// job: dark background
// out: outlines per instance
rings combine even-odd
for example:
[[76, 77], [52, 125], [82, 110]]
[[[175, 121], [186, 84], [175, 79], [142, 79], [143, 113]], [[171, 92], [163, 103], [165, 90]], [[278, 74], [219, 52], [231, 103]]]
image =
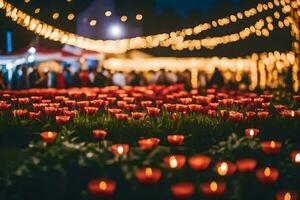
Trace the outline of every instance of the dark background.
[[[233, 14], [255, 6], [260, 2], [265, 2], [261, 0], [166, 0], [115, 0], [116, 13], [112, 14], [120, 16], [127, 15], [130, 26], [135, 27], [141, 27], [143, 31], [142, 35], [146, 35], [179, 30], [186, 27], [193, 27], [203, 22], [209, 22], [215, 19]], [[224, 56], [233, 57], [249, 55], [254, 52], [261, 52], [278, 50], [281, 51], [287, 51], [291, 49], [291, 38], [288, 29], [272, 31], [269, 38], [253, 36], [245, 40], [230, 44], [225, 45], [221, 45], [213, 50], [206, 50], [204, 49], [192, 51], [187, 50], [181, 51], [173, 51], [168, 48], [160, 48], [142, 50], [156, 56], [177, 56], [181, 57], [192, 56]], [[66, 31], [72, 32], [76, 32], [76, 20], [70, 21], [67, 20], [67, 15], [71, 12], [77, 15], [85, 10], [91, 4], [92, 0], [72, 0], [72, 2], [66, 2], [66, 0], [31, 0], [28, 4], [21, 0], [7, 0], [9, 2], [33, 16]], [[0, 52], [6, 52], [6, 32], [11, 30], [13, 38], [13, 49], [20, 49], [36, 39], [35, 35], [6, 18], [2, 10], [0, 13], [0, 31], [1, 37]], [[204, 32], [193, 38], [201, 38], [209, 36], [218, 36], [242, 30], [245, 27], [255, 22], [261, 17], [271, 15], [273, 10], [263, 14], [243, 20], [238, 23], [234, 23], [227, 26]], [[50, 48], [61, 48], [60, 44], [39, 38], [40, 46]], [[143, 20], [139, 22], [134, 19], [137, 12], [143, 14]], [[59, 12], [60, 16], [58, 20], [53, 20], [51, 15], [55, 12]], [[42, 11], [38, 14], [34, 14], [34, 11], [39, 6]], [[94, 0], [97, 1], [111, 1], [109, 0]], [[101, 34], [98, 38], [101, 39]]]

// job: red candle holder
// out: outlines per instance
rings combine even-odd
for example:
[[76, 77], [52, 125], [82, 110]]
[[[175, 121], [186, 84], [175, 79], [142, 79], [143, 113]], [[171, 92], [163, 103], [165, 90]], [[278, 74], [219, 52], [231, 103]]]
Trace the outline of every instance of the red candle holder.
[[212, 181], [213, 182], [208, 182], [201, 185], [200, 184], [200, 189], [204, 196], [209, 197], [222, 197], [224, 194], [226, 190], [226, 184], [222, 182], [218, 182]]
[[152, 168], [148, 167], [147, 168], [143, 168], [138, 170], [137, 171], [135, 175], [139, 182], [145, 184], [152, 184], [157, 183], [160, 179], [162, 174], [160, 169], [156, 168]]
[[142, 139], [138, 141], [139, 147], [143, 150], [150, 150], [152, 149], [159, 144], [160, 140], [161, 139], [155, 138], [148, 138], [146, 139]]
[[184, 135], [169, 135], [168, 137], [167, 135], [167, 139], [169, 143], [170, 144], [175, 146], [180, 145], [184, 142], [184, 137], [185, 139]]
[[127, 154], [129, 150], [129, 145], [127, 144], [115, 144], [111, 146], [112, 153], [116, 156], [122, 156]]
[[106, 179], [102, 179], [100, 180], [93, 180], [88, 183], [88, 189], [90, 193], [94, 196], [99, 197], [108, 197], [113, 195], [115, 191], [116, 187], [116, 182], [115, 182], [111, 180]]
[[235, 164], [231, 162], [227, 161], [223, 162], [218, 162], [216, 165], [216, 172], [221, 176], [226, 176], [231, 175], [235, 173], [237, 168]]
[[292, 151], [290, 155], [292, 162], [297, 163], [295, 164], [300, 164], [300, 150], [295, 150], [297, 151]]
[[104, 140], [107, 134], [107, 131], [105, 130], [93, 130], [92, 132], [93, 136], [95, 139]]
[[244, 173], [247, 172], [251, 172], [255, 169], [257, 165], [257, 161], [254, 159], [248, 158], [244, 158], [246, 159], [241, 159], [236, 162], [237, 168], [240, 172]]
[[195, 155], [191, 157], [190, 157], [188, 161], [189, 164], [191, 168], [192, 169], [196, 171], [200, 171], [205, 170], [209, 167], [211, 160], [209, 157], [202, 155]]
[[40, 135], [43, 141], [47, 143], [48, 144], [50, 144], [54, 142], [57, 136], [57, 133], [55, 132], [48, 131], [46, 132], [42, 132]]
[[263, 152], [268, 155], [272, 154], [276, 154], [280, 153], [282, 145], [282, 143], [277, 141], [266, 141], [262, 143], [261, 142], [261, 147]]
[[183, 155], [178, 154], [176, 155], [171, 155], [164, 158], [165, 165], [169, 168], [172, 169], [179, 169], [183, 168], [183, 165], [184, 167], [186, 161], [186, 157]]
[[245, 135], [250, 138], [253, 138], [257, 136], [260, 132], [260, 130], [259, 129], [251, 128], [247, 128], [249, 129], [245, 129]]
[[276, 182], [279, 176], [279, 172], [278, 170], [274, 168], [266, 167], [267, 168], [262, 168], [257, 170], [256, 172], [256, 176], [259, 182], [264, 183], [272, 183]]
[[188, 199], [194, 195], [195, 191], [195, 185], [193, 183], [185, 182], [180, 182], [182, 183], [177, 183], [172, 185], [171, 188], [171, 192], [174, 197], [178, 199]]
[[286, 190], [282, 190], [284, 191], [279, 191], [276, 195], [276, 200], [298, 200], [298, 193], [294, 191]]

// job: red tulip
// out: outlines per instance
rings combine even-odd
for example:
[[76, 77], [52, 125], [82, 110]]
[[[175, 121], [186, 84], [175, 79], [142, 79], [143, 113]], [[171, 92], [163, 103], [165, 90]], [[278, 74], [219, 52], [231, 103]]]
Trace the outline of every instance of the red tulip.
[[243, 114], [239, 112], [234, 111], [230, 111], [229, 114], [229, 119], [236, 122], [243, 121]]
[[89, 101], [81, 101], [77, 102], [78, 107], [82, 109], [85, 107], [88, 107], [89, 105]]
[[285, 110], [285, 106], [283, 105], [276, 105], [274, 106], [276, 110], [276, 111], [280, 112], [284, 110]]
[[116, 119], [120, 120], [121, 121], [127, 121], [128, 119], [128, 114], [118, 113], [116, 114], [115, 115]]
[[241, 159], [236, 162], [238, 170], [243, 173], [247, 172], [251, 172], [252, 171], [256, 168], [257, 162], [255, 159], [247, 158], [245, 159]]
[[267, 111], [261, 111], [263, 112], [258, 112], [257, 114], [260, 119], [267, 119], [269, 116], [269, 112]]
[[26, 117], [28, 113], [28, 110], [20, 109], [16, 109], [18, 110], [13, 110], [12, 113], [14, 117]]
[[37, 112], [29, 112], [29, 119], [32, 120], [39, 120], [41, 116], [42, 113], [39, 111], [40, 112], [35, 113]]
[[44, 111], [47, 116], [54, 115], [56, 114], [58, 109], [54, 107], [44, 107]]
[[117, 101], [117, 105], [118, 107], [123, 109], [123, 107], [124, 109], [127, 104], [127, 102], [125, 101]]
[[192, 98], [181, 98], [179, 99], [180, 103], [187, 105], [187, 104], [191, 104], [192, 102]]
[[293, 96], [293, 99], [296, 101], [300, 101], [300, 95], [297, 95]]
[[175, 104], [163, 104], [164, 108], [169, 112], [173, 112], [175, 109]]
[[107, 134], [107, 131], [105, 130], [93, 130], [92, 133], [94, 138], [97, 139], [104, 140]]
[[29, 104], [30, 100], [29, 98], [18, 98], [18, 101], [21, 105], [25, 105]]
[[137, 105], [135, 104], [127, 104], [126, 106], [125, 104], [125, 109], [129, 112], [130, 112], [134, 111], [137, 107]]
[[133, 119], [137, 120], [142, 119], [145, 117], [146, 113], [138, 112], [132, 112], [131, 114]]
[[131, 104], [134, 102], [135, 98], [133, 97], [124, 97], [123, 100], [128, 103]]
[[115, 144], [111, 146], [111, 150], [114, 155], [117, 156], [126, 155], [128, 153], [129, 149], [129, 145], [127, 144]]
[[180, 104], [176, 104], [176, 107], [175, 108], [177, 112], [186, 112], [188, 107], [187, 105]]
[[77, 114], [77, 111], [75, 110], [70, 110], [72, 111], [67, 110], [63, 110], [63, 114], [72, 118], [75, 118]]
[[0, 105], [0, 111], [5, 111], [12, 105], [5, 102], [1, 102]]
[[41, 102], [41, 101], [43, 97], [41, 96], [31, 96], [30, 98], [32, 102], [36, 102], [37, 103]]
[[146, 108], [147, 107], [151, 107], [152, 103], [152, 101], [141, 101], [140, 103], [142, 107]]
[[226, 176], [234, 174], [237, 168], [237, 167], [234, 163], [227, 161], [223, 162], [218, 162], [216, 165], [216, 172], [221, 176]]
[[194, 195], [195, 191], [195, 185], [193, 183], [185, 182], [180, 182], [182, 183], [177, 183], [172, 185], [171, 187], [171, 191], [173, 196], [178, 199], [188, 199], [192, 197]]
[[186, 157], [184, 155], [178, 154], [176, 155], [171, 155], [164, 158], [164, 162], [167, 167], [171, 169], [180, 169], [184, 167], [186, 161]]
[[64, 125], [68, 123], [70, 119], [70, 116], [57, 116], [55, 117], [56, 121], [56, 124], [60, 125]]
[[42, 132], [40, 135], [43, 141], [47, 143], [48, 144], [50, 144], [54, 142], [57, 136], [57, 133], [56, 132], [52, 132], [48, 131], [50, 132]]
[[96, 107], [84, 107], [84, 110], [86, 114], [90, 115], [94, 115], [98, 110], [98, 108]]
[[259, 134], [260, 130], [259, 129], [251, 128], [247, 128], [249, 129], [245, 129], [245, 135], [248, 137], [253, 138], [257, 136]]
[[147, 184], [152, 184], [156, 183], [160, 180], [161, 176], [161, 170], [157, 168], [153, 168], [147, 167], [148, 168], [143, 168], [136, 171], [136, 177], [140, 183]]
[[284, 190], [277, 192], [276, 196], [276, 200], [298, 200], [298, 193], [296, 191], [288, 190]]
[[151, 117], [155, 117], [159, 115], [160, 109], [155, 107], [147, 107], [147, 112], [150, 118]]
[[188, 107], [191, 112], [197, 112], [198, 113], [202, 111], [202, 106], [197, 104], [189, 104]]
[[188, 161], [189, 164], [191, 168], [192, 169], [196, 171], [200, 171], [205, 170], [209, 167], [211, 160], [210, 158], [204, 155], [195, 155], [191, 157], [190, 157]]
[[64, 101], [64, 104], [69, 107], [75, 107], [76, 105], [76, 101], [72, 100], [66, 100], [68, 101]]

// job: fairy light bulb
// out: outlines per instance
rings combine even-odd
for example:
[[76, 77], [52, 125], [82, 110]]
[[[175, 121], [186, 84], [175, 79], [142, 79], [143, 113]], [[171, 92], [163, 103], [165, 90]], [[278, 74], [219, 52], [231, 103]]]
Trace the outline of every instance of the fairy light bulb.
[[214, 181], [210, 183], [210, 190], [214, 192], [217, 191], [218, 187], [217, 183]]
[[218, 166], [218, 174], [222, 176], [226, 175], [228, 171], [228, 164], [225, 162], [223, 162], [220, 166], [219, 168]]
[[266, 169], [265, 167], [264, 174], [266, 177], [269, 177], [271, 173], [271, 170], [268, 166]]
[[151, 168], [149, 168], [149, 167], [145, 169], [145, 172], [146, 176], [149, 176], [147, 177], [152, 176], [153, 172]]
[[118, 154], [121, 154], [119, 155], [123, 154], [124, 150], [125, 149], [121, 146], [118, 146], [117, 149]]
[[107, 189], [107, 185], [105, 181], [100, 181], [99, 185], [99, 189], [103, 191], [105, 191]]
[[169, 160], [170, 168], [176, 168], [178, 166], [178, 162], [176, 158], [173, 156], [171, 156]]

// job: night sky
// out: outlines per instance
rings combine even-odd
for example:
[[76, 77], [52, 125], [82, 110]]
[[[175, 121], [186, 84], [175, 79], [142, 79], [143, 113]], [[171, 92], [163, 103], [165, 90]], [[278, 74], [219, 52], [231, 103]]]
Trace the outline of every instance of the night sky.
[[[130, 28], [128, 28], [128, 32], [124, 37], [129, 37], [169, 32], [188, 27], [193, 27], [203, 22], [208, 22], [212, 20], [245, 10], [267, 0], [170, 0], [115, 0], [116, 13], [114, 13], [116, 19], [123, 15], [128, 16], [128, 20], [125, 25], [132, 28], [132, 30], [141, 29], [141, 31], [130, 34]], [[158, 56], [227, 56], [232, 57], [248, 55], [254, 52], [260, 52], [278, 50], [285, 51], [290, 50], [290, 44], [289, 30], [281, 30], [274, 33], [270, 38], [260, 38], [254, 37], [238, 43], [226, 45], [222, 45], [213, 51], [208, 50], [194, 51], [180, 51], [182, 52], [172, 51], [168, 48], [157, 48], [150, 50], [144, 50], [148, 53]], [[93, 0], [72, 0], [71, 4], [63, 0], [54, 0], [32, 0], [26, 5], [23, 0], [8, 0], [9, 2], [28, 13], [50, 24], [69, 32], [76, 32], [76, 20], [71, 22], [65, 19], [68, 13], [73, 12], [77, 16], [89, 7]], [[5, 40], [7, 31], [11, 31], [13, 36], [13, 48], [18, 49], [23, 47], [36, 40], [36, 36], [23, 28], [16, 25], [4, 16], [3, 10], [0, 13], [0, 52], [6, 52]], [[239, 31], [246, 26], [258, 20], [254, 17], [249, 20], [243, 20], [242, 24], [239, 23], [234, 25], [207, 32], [196, 37], [201, 37], [218, 36], [234, 32]], [[60, 44], [39, 38], [39, 44], [47, 48], [61, 48]], [[142, 13], [144, 17], [140, 23], [135, 20], [136, 13]], [[55, 11], [60, 13], [60, 18], [56, 21], [52, 19], [52, 15]], [[41, 7], [41, 13], [37, 15], [33, 14], [36, 7]], [[100, 26], [101, 22], [106, 20], [104, 15], [99, 20], [99, 29], [104, 28]], [[101, 35], [92, 36], [96, 39], [108, 39]], [[113, 0], [94, 0], [103, 2]], [[90, 13], [90, 19], [92, 19], [94, 13]]]

